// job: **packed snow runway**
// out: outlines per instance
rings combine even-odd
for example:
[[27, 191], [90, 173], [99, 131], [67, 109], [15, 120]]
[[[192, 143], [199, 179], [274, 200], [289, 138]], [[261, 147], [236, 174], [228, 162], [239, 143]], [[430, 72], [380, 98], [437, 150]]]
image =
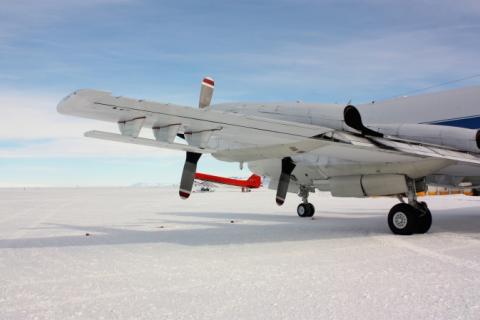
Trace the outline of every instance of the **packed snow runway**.
[[177, 189], [157, 188], [0, 189], [0, 319], [328, 319], [480, 319], [480, 198], [463, 196], [427, 197], [434, 221], [429, 234], [405, 237], [391, 235], [386, 222], [387, 211], [398, 201], [390, 198], [360, 199], [331, 198], [325, 194], [312, 194], [310, 199], [316, 207], [315, 219], [299, 219], [295, 212], [299, 197], [289, 194], [283, 207], [276, 207], [273, 191], [264, 190], [242, 193], [231, 188], [211, 193], [194, 193], [188, 201], [179, 200]]

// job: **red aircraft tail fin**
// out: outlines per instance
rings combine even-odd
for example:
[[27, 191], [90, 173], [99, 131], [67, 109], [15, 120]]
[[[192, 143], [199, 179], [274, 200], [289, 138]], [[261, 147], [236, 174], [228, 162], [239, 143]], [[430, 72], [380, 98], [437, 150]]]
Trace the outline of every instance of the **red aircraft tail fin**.
[[247, 180], [247, 184], [249, 188], [259, 188], [261, 185], [262, 184], [261, 177], [255, 174], [252, 174]]

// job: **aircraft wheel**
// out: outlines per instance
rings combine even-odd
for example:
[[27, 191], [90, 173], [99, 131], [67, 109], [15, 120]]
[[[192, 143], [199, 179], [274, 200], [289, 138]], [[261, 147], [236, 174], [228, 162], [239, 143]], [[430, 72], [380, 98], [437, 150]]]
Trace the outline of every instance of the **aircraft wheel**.
[[392, 233], [402, 235], [410, 235], [417, 231], [418, 219], [419, 214], [417, 209], [412, 206], [405, 203], [400, 203], [391, 208], [388, 217], [388, 224]]
[[418, 220], [417, 229], [416, 233], [424, 234], [424, 233], [428, 232], [432, 224], [432, 216], [430, 211], [426, 205], [427, 204], [423, 202], [423, 211], [419, 212]]
[[297, 212], [298, 216], [303, 218], [306, 217], [311, 217], [314, 215], [315, 209], [313, 205], [309, 203], [300, 203], [297, 208]]
[[311, 208], [309, 209], [310, 211], [309, 217], [312, 217], [313, 216], [315, 212], [315, 208], [313, 204], [309, 203], [307, 205]]
[[418, 204], [422, 209], [427, 210], [428, 210], [428, 206], [426, 202], [422, 201], [420, 202], [418, 202]]

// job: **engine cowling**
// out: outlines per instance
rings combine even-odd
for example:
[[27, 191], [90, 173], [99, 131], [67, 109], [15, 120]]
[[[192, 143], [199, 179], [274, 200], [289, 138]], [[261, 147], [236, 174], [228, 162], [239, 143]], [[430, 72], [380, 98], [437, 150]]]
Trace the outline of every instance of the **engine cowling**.
[[380, 196], [394, 195], [399, 194], [406, 193], [408, 189], [405, 176], [396, 174], [376, 174], [374, 175], [366, 175], [344, 176], [334, 177], [329, 179], [331, 195], [338, 197], [357, 197]]
[[468, 129], [448, 126], [425, 124], [372, 124], [367, 126], [368, 128], [386, 135], [408, 140], [433, 144], [453, 148], [458, 150], [476, 153], [480, 153], [480, 130], [476, 129]]

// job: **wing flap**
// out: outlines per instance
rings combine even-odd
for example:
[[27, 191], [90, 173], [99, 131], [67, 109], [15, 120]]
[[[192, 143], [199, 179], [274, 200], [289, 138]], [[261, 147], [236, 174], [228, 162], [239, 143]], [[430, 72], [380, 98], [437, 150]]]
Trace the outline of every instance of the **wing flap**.
[[328, 146], [333, 145], [351, 150], [360, 149], [415, 156], [421, 158], [432, 158], [448, 160], [465, 163], [480, 165], [480, 157], [463, 152], [444, 149], [428, 146], [414, 145], [381, 138], [366, 138], [343, 133], [337, 133], [335, 139], [325, 139], [320, 137], [315, 139], [307, 139], [297, 142], [256, 147], [228, 149], [219, 149], [201, 148], [185, 144], [163, 142], [147, 138], [126, 136], [124, 135], [94, 130], [86, 132], [84, 136], [104, 140], [134, 144], [167, 149], [211, 154], [218, 159], [226, 161], [243, 162], [253, 161], [265, 159], [275, 159], [304, 154]]
[[447, 149], [439, 147], [422, 145], [417, 144], [400, 142], [396, 141], [391, 141], [387, 139], [383, 138], [374, 138], [377, 142], [381, 142], [383, 145], [387, 146], [404, 153], [412, 154], [429, 157], [446, 159], [465, 163], [480, 164], [480, 158], [476, 155], [465, 152]]
[[206, 148], [201, 148], [185, 144], [163, 142], [147, 138], [127, 136], [119, 134], [101, 131], [93, 130], [85, 133], [84, 136], [103, 140], [126, 143], [173, 150], [184, 151], [207, 154], [211, 154], [217, 158], [226, 161], [245, 162], [266, 159], [281, 158], [305, 153], [321, 147], [328, 144], [324, 142], [314, 139], [310, 139], [293, 143], [249, 148], [245, 148], [218, 150]]
[[94, 131], [89, 131], [84, 134], [87, 137], [111, 141], [140, 145], [161, 148], [181, 151], [185, 151], [199, 153], [210, 153], [215, 152], [215, 150], [209, 149], [204, 149], [189, 145], [176, 143], [161, 142], [156, 140], [139, 137], [134, 137], [113, 133], [101, 131], [93, 130]]
[[275, 159], [294, 156], [306, 153], [327, 145], [330, 143], [314, 139], [308, 139], [306, 140], [285, 144], [281, 144], [257, 147], [232, 149], [228, 150], [220, 150], [212, 154], [212, 155], [218, 159], [226, 161], [234, 161], [245, 162], [266, 159]]
[[423, 158], [429, 157], [449, 160], [464, 163], [480, 165], [480, 157], [477, 155], [465, 152], [448, 149], [430, 145], [423, 145], [418, 143], [414, 143], [392, 140], [387, 138], [367, 137], [352, 134], [344, 132], [334, 132], [318, 137], [318, 138], [329, 141], [333, 144], [342, 145], [346, 148], [357, 149], [368, 149], [391, 153], [417, 156]]

